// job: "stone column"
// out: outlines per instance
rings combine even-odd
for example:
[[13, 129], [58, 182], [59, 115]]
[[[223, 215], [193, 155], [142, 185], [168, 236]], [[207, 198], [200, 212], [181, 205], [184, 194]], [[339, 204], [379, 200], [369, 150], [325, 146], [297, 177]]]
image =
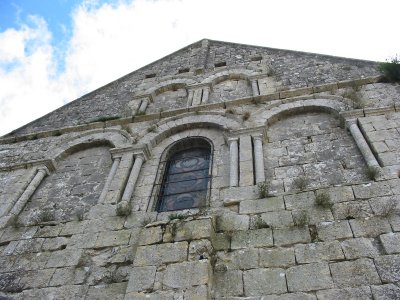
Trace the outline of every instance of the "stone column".
[[141, 168], [144, 161], [144, 155], [142, 154], [136, 154], [134, 164], [131, 171], [124, 191], [121, 201], [127, 201], [129, 204], [132, 195], [134, 191], [135, 185], [137, 181], [139, 174]]
[[202, 103], [202, 104], [206, 104], [208, 102], [209, 96], [209, 87], [205, 87], [204, 89], [203, 87]]
[[108, 191], [110, 185], [116, 173], [121, 160], [121, 157], [115, 157], [110, 171], [108, 175], [107, 179], [102, 191], [101, 195], [100, 195], [98, 203], [103, 203], [106, 195]]
[[188, 100], [187, 105], [188, 107], [192, 106], [192, 104], [194, 92], [193, 90], [189, 90], [188, 93]]
[[138, 111], [141, 113], [145, 113], [146, 110], [149, 102], [148, 99], [143, 99], [141, 103]]
[[263, 152], [262, 139], [262, 135], [255, 135], [253, 137], [254, 151], [255, 169], [256, 184], [261, 182], [265, 182], [264, 161]]
[[350, 131], [356, 143], [364, 158], [366, 162], [369, 167], [375, 167], [380, 168], [380, 167], [377, 161], [365, 139], [358, 126], [356, 121], [352, 121], [348, 123], [348, 124]]
[[49, 174], [49, 170], [45, 167], [40, 167], [32, 181], [31, 181], [25, 190], [16, 202], [10, 212], [10, 215], [17, 216], [18, 216], [23, 209], [30, 198], [36, 190], [42, 181], [45, 177], [45, 176]]
[[257, 79], [253, 79], [255, 80], [251, 80], [251, 84], [252, 88], [253, 96], [259, 96], [259, 92]]
[[238, 138], [229, 138], [228, 141], [230, 153], [230, 186], [233, 187], [238, 186], [238, 176], [239, 178], [238, 169], [239, 158], [238, 145]]

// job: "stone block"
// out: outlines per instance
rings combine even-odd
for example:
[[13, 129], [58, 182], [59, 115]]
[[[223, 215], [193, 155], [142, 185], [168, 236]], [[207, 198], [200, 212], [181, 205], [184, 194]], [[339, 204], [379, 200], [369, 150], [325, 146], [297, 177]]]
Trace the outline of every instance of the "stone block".
[[358, 219], [350, 220], [350, 224], [355, 237], [372, 237], [374, 238], [379, 235], [385, 233], [391, 232], [391, 227], [387, 219], [374, 217], [367, 219]]
[[20, 279], [19, 284], [24, 287], [24, 289], [38, 288], [42, 288], [47, 286], [55, 270], [55, 269], [51, 268], [53, 269], [36, 270], [28, 271], [22, 273]]
[[356, 198], [357, 199], [365, 199], [382, 196], [388, 196], [392, 195], [390, 184], [384, 181], [380, 181], [382, 182], [374, 182], [366, 184], [359, 185], [353, 186], [353, 191]]
[[352, 287], [356, 287], [366, 285], [380, 284], [381, 282], [379, 276], [371, 259], [362, 258], [354, 261], [347, 261], [335, 263], [331, 263], [330, 266], [331, 271], [335, 284], [340, 288]]
[[301, 264], [306, 263], [325, 261], [341, 260], [345, 258], [344, 257], [342, 250], [338, 241], [333, 241], [329, 242], [322, 242], [307, 244], [299, 244], [295, 246], [295, 251], [296, 261]]
[[216, 233], [212, 238], [212, 243], [213, 247], [216, 251], [223, 250], [228, 250], [230, 247], [231, 237], [224, 233]]
[[228, 270], [225, 272], [218, 272], [214, 274], [214, 278], [215, 294], [216, 297], [239, 296], [243, 295], [243, 272], [239, 270]]
[[138, 212], [133, 212], [127, 217], [125, 222], [124, 224], [124, 228], [141, 227], [143, 227], [150, 223], [155, 221], [157, 216], [157, 212], [146, 212], [140, 211]]
[[319, 291], [318, 290], [316, 294], [318, 299], [323, 300], [327, 300], [348, 299], [361, 299], [366, 300], [368, 299], [373, 300], [371, 291], [369, 287], [361, 287], [359, 288], [350, 288], [336, 289], [332, 289]]
[[60, 233], [63, 227], [62, 223], [58, 225], [54, 226], [45, 226], [41, 228], [39, 227], [36, 233], [35, 232], [35, 237], [41, 237], [45, 238], [52, 237], [57, 237]]
[[400, 287], [399, 287], [394, 284], [385, 284], [387, 285], [375, 286], [371, 286], [372, 293], [373, 297], [374, 300], [391, 300], [389, 299], [395, 300], [400, 299]]
[[69, 239], [67, 248], [78, 248], [80, 249], [91, 248], [95, 247], [96, 242], [98, 235], [98, 233], [85, 233], [83, 234], [75, 234]]
[[311, 238], [308, 227], [298, 228], [300, 227], [292, 227], [288, 228], [274, 229], [273, 233], [274, 243], [275, 246], [288, 246], [293, 245], [299, 243], [307, 243], [311, 242]]
[[386, 254], [393, 254], [400, 253], [400, 233], [394, 233], [390, 232], [390, 233], [380, 235], [380, 239], [383, 246], [385, 250]]
[[379, 274], [382, 280], [382, 282], [387, 283], [395, 283], [399, 281], [400, 281], [400, 255], [385, 255], [387, 256], [382, 256], [375, 258], [375, 264]]
[[241, 201], [239, 207], [239, 213], [242, 214], [248, 214], [264, 212], [273, 211], [286, 208], [284, 206], [283, 198], [284, 197], [281, 196], [277, 197], [271, 197], [262, 199], [254, 200], [249, 200]]
[[84, 229], [87, 221], [71, 221], [73, 222], [68, 222], [64, 224], [59, 235], [62, 236], [67, 236], [76, 234], [80, 234], [84, 232]]
[[173, 264], [168, 265], [164, 273], [162, 283], [165, 288], [175, 289], [178, 288], [191, 288], [192, 286], [196, 286], [210, 283], [210, 277], [209, 275], [211, 271], [208, 260], [199, 260], [201, 261], [189, 262], [185, 262]]
[[205, 219], [200, 219], [177, 223], [176, 232], [174, 239], [175, 241], [190, 240], [197, 239], [210, 238], [214, 233], [214, 227], [211, 218], [203, 218]]
[[261, 229], [232, 232], [231, 249], [238, 249], [252, 247], [272, 247], [273, 245], [272, 233], [272, 229], [268, 228], [263, 228], [265, 229]]
[[24, 292], [19, 295], [21, 299], [48, 299], [50, 294], [53, 299], [84, 299], [86, 295], [89, 288], [87, 285], [65, 285], [65, 286], [45, 288], [24, 290]]
[[245, 215], [239, 215], [228, 213], [230, 214], [224, 214], [220, 216], [217, 217], [217, 231], [229, 231], [248, 230], [249, 228], [249, 216]]
[[223, 201], [224, 205], [229, 205], [245, 200], [257, 199], [258, 197], [258, 191], [256, 186], [248, 186], [244, 187], [230, 187], [226, 189], [222, 189], [220, 195], [222, 201]]
[[143, 228], [140, 233], [138, 243], [140, 245], [147, 245], [154, 244], [158, 243], [162, 241], [163, 230], [162, 230], [161, 226], [159, 226], [155, 227]]
[[51, 251], [64, 249], [67, 246], [69, 239], [65, 237], [57, 237], [53, 238], [46, 238], [42, 245], [42, 249], [45, 251]]
[[210, 241], [206, 239], [201, 239], [203, 240], [193, 240], [189, 245], [189, 261], [207, 259], [211, 259], [211, 254], [213, 253], [213, 249], [212, 245]]
[[126, 282], [122, 282], [120, 283], [112, 283], [105, 285], [100, 285], [90, 286], [85, 298], [86, 299], [104, 299], [123, 300], [125, 297], [125, 292], [127, 284]]
[[284, 198], [285, 203], [286, 207], [288, 210], [297, 209], [302, 209], [310, 207], [313, 207], [315, 204], [315, 196], [313, 192], [302, 192], [304, 193], [300, 193], [289, 195], [285, 195]]
[[78, 263], [80, 259], [82, 254], [82, 250], [80, 249], [67, 249], [63, 250], [57, 251], [51, 253], [50, 257], [46, 265], [47, 268], [53, 268], [71, 266], [76, 266]]
[[285, 270], [277, 268], [277, 269], [272, 268], [268, 269], [262, 268], [254, 269], [243, 272], [244, 292], [245, 296], [259, 296], [273, 294], [277, 294], [286, 293], [287, 291], [285, 276]]
[[293, 221], [292, 214], [290, 211], [282, 210], [280, 211], [268, 212], [261, 214], [261, 220], [267, 224], [271, 227], [276, 228], [288, 227], [293, 226]]
[[271, 249], [260, 249], [259, 256], [260, 257], [259, 262], [260, 267], [264, 267], [268, 268], [275, 267], [286, 267], [291, 266], [296, 264], [294, 252], [294, 248], [275, 248]]
[[197, 286], [185, 291], [183, 298], [183, 299], [200, 300], [207, 299], [211, 299], [209, 288], [207, 285], [199, 285], [201, 286]]
[[352, 238], [353, 234], [350, 226], [348, 221], [346, 220], [342, 220], [344, 221], [324, 222], [323, 222], [317, 225], [317, 230], [319, 239], [323, 241], [342, 240], [340, 239]]
[[253, 268], [257, 268], [259, 263], [259, 249], [247, 248], [249, 249], [242, 249], [230, 252], [217, 252], [217, 259], [216, 264], [220, 266], [229, 270], [239, 269], [244, 270]]
[[124, 225], [125, 219], [120, 217], [111, 217], [107, 218], [97, 219], [92, 220], [88, 220], [85, 222], [84, 231], [85, 233], [89, 233], [107, 231], [111, 231], [122, 230]]
[[83, 268], [68, 267], [66, 268], [57, 268], [54, 273], [49, 284], [49, 286], [60, 286], [67, 285], [82, 284], [85, 280], [88, 274], [86, 270]]
[[312, 291], [324, 289], [328, 289], [333, 287], [333, 282], [331, 277], [329, 268], [327, 263], [310, 263], [312, 264], [301, 265], [292, 267], [286, 270], [286, 273], [288, 288], [290, 292], [307, 291]]
[[330, 187], [325, 189], [321, 189], [317, 191], [317, 195], [324, 192], [328, 194], [329, 195], [332, 202], [335, 203], [344, 202], [354, 200], [354, 195], [351, 186], [339, 186], [337, 187]]
[[156, 267], [154, 266], [149, 266], [147, 267], [136, 267], [132, 268], [129, 279], [127, 288], [126, 293], [138, 292], [153, 289], [153, 287], [155, 279], [156, 271]]
[[106, 231], [100, 232], [96, 241], [95, 246], [96, 248], [111, 247], [122, 245], [128, 245], [130, 240], [131, 230], [119, 230], [117, 231]]
[[360, 238], [354, 238], [356, 239], [351, 239], [343, 241], [341, 244], [343, 251], [345, 255], [346, 259], [350, 260], [351, 259], [355, 259], [364, 257], [369, 258], [373, 258], [379, 256], [379, 252], [377, 248], [374, 247], [372, 243], [374, 239]]
[[153, 245], [144, 246], [140, 246], [137, 248], [136, 255], [134, 262], [134, 266], [151, 266], [153, 265], [158, 266], [165, 263], [170, 263], [183, 261], [187, 260], [188, 254], [188, 242], [177, 242], [175, 243], [169, 243]]

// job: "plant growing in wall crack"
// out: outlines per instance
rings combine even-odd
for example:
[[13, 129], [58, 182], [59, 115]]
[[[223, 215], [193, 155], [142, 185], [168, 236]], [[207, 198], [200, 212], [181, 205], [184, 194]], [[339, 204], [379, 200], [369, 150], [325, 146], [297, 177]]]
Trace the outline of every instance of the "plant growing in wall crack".
[[386, 79], [393, 82], [397, 82], [400, 81], [400, 60], [398, 56], [397, 55], [388, 61], [379, 64], [379, 68], [380, 70], [384, 75]]
[[259, 197], [260, 198], [266, 198], [268, 195], [269, 189], [269, 185], [265, 182], [261, 182], [257, 184], [258, 191]]

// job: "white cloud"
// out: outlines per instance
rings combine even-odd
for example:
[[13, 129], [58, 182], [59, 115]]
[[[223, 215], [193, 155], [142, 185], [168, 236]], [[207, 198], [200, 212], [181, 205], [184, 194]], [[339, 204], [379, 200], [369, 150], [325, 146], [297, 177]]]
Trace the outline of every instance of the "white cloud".
[[65, 70], [60, 74], [55, 73], [58, 62], [54, 54], [60, 51], [50, 46], [51, 35], [43, 19], [34, 18], [30, 26], [24, 25], [18, 30], [8, 30], [0, 34], [0, 135], [18, 127], [79, 96], [200, 39], [205, 38], [279, 48], [305, 51], [374, 60], [382, 60], [400, 51], [400, 41], [397, 37], [397, 16], [400, 6], [399, 0], [381, 0], [378, 7], [375, 1], [350, 1], [344, 0], [328, 1], [310, 0], [306, 1], [284, 0], [279, 1], [251, 0], [244, 2], [228, 0], [134, 0], [122, 0], [113, 4], [98, 5], [98, 1], [90, 0], [77, 7], [72, 14], [73, 22], [72, 37], [65, 52]]

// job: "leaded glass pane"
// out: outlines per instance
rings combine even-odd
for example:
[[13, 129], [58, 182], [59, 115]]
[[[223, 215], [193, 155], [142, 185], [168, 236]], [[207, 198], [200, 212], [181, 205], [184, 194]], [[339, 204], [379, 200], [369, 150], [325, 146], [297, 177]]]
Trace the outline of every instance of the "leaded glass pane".
[[182, 151], [176, 153], [168, 160], [163, 182], [161, 188], [158, 204], [158, 211], [166, 211], [187, 209], [194, 208], [204, 205], [207, 194], [207, 190], [209, 179], [209, 174], [210, 150], [205, 148], [196, 148]]

